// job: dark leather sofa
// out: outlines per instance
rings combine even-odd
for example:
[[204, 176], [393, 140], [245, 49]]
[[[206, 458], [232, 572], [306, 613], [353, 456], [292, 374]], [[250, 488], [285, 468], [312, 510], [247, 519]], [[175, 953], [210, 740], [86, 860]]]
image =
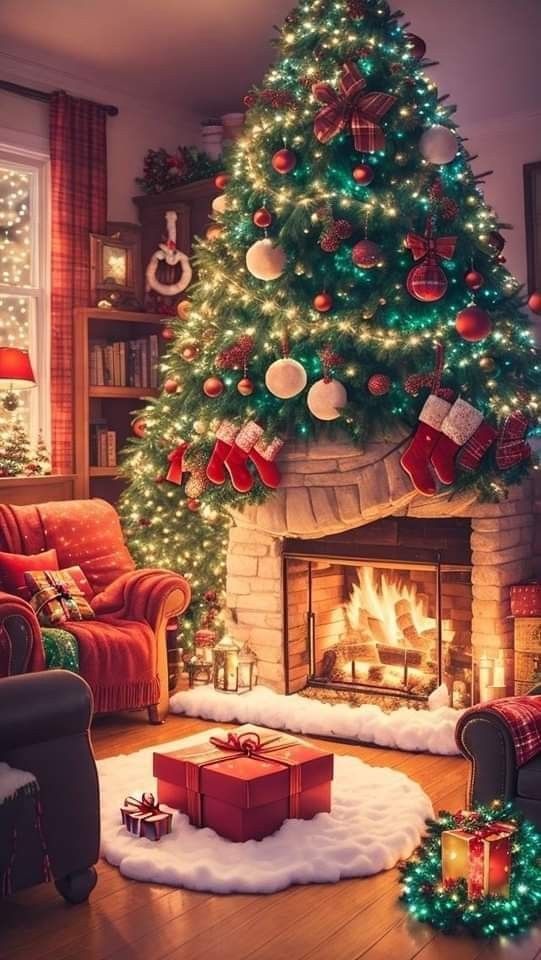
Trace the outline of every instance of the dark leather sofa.
[[[0, 760], [17, 769], [31, 772], [38, 780], [42, 810], [42, 825], [53, 878], [59, 892], [69, 903], [79, 903], [87, 899], [96, 882], [95, 864], [99, 853], [99, 798], [97, 772], [89, 737], [89, 728], [92, 715], [92, 695], [87, 683], [75, 674], [60, 670], [0, 678]], [[43, 860], [36, 854], [35, 843], [30, 844], [24, 835], [17, 838], [17, 853], [13, 866], [11, 888], [13, 892], [43, 881]]]
[[[495, 799], [513, 802], [526, 818], [541, 828], [541, 752], [521, 767], [517, 767], [514, 745], [506, 725], [499, 716], [483, 709], [482, 705], [472, 711], [466, 712], [457, 724], [457, 741], [464, 755], [470, 762], [470, 769], [466, 804], [469, 808], [488, 803]], [[541, 695], [541, 685], [531, 690], [529, 695]]]

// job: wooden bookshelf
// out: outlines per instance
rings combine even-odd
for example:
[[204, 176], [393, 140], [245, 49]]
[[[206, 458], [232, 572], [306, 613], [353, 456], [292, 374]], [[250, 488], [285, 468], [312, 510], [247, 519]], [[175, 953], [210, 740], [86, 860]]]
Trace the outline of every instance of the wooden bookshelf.
[[90, 383], [90, 352], [93, 343], [125, 342], [158, 333], [166, 318], [155, 314], [115, 310], [103, 310], [96, 308], [77, 308], [74, 312], [74, 365], [75, 385], [74, 408], [75, 462], [76, 471], [74, 495], [81, 498], [100, 497], [114, 504], [118, 499], [124, 485], [117, 466], [99, 466], [91, 462], [91, 424], [100, 420], [106, 421], [108, 428], [115, 431], [117, 440], [117, 455], [131, 435], [131, 423], [138, 408], [144, 406], [146, 399], [159, 396], [159, 390], [148, 387], [96, 385]]

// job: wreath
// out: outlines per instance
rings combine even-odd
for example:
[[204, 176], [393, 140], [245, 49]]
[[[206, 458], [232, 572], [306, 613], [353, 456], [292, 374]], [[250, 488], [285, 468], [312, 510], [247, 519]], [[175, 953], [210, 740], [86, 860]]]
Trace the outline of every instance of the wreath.
[[[147, 292], [152, 290], [161, 295], [170, 297], [178, 295], [189, 286], [192, 278], [192, 270], [189, 257], [178, 249], [176, 243], [176, 225], [178, 217], [176, 211], [167, 211], [165, 215], [167, 227], [167, 240], [160, 244], [158, 250], [153, 253], [146, 269], [146, 288]], [[157, 275], [159, 265], [165, 262], [169, 267], [181, 266], [181, 273], [178, 281], [168, 284], [161, 282]]]

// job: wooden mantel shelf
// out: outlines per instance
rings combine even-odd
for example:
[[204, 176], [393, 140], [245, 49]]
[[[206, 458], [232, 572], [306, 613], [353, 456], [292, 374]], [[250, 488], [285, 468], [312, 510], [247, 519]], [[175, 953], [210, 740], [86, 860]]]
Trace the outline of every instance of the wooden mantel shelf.
[[36, 476], [0, 477], [0, 503], [18, 505], [25, 505], [49, 501], [70, 500], [74, 495], [74, 484], [76, 478], [74, 474], [52, 474], [48, 475]]

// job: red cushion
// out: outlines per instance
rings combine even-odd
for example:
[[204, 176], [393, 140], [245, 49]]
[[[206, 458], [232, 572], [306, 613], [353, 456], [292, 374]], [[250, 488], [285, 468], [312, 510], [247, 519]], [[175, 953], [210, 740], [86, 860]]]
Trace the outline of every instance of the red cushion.
[[34, 555], [29, 555], [0, 552], [0, 583], [7, 592], [29, 599], [31, 594], [24, 577], [25, 572], [30, 571], [58, 570], [59, 568], [56, 550], [54, 548]]

